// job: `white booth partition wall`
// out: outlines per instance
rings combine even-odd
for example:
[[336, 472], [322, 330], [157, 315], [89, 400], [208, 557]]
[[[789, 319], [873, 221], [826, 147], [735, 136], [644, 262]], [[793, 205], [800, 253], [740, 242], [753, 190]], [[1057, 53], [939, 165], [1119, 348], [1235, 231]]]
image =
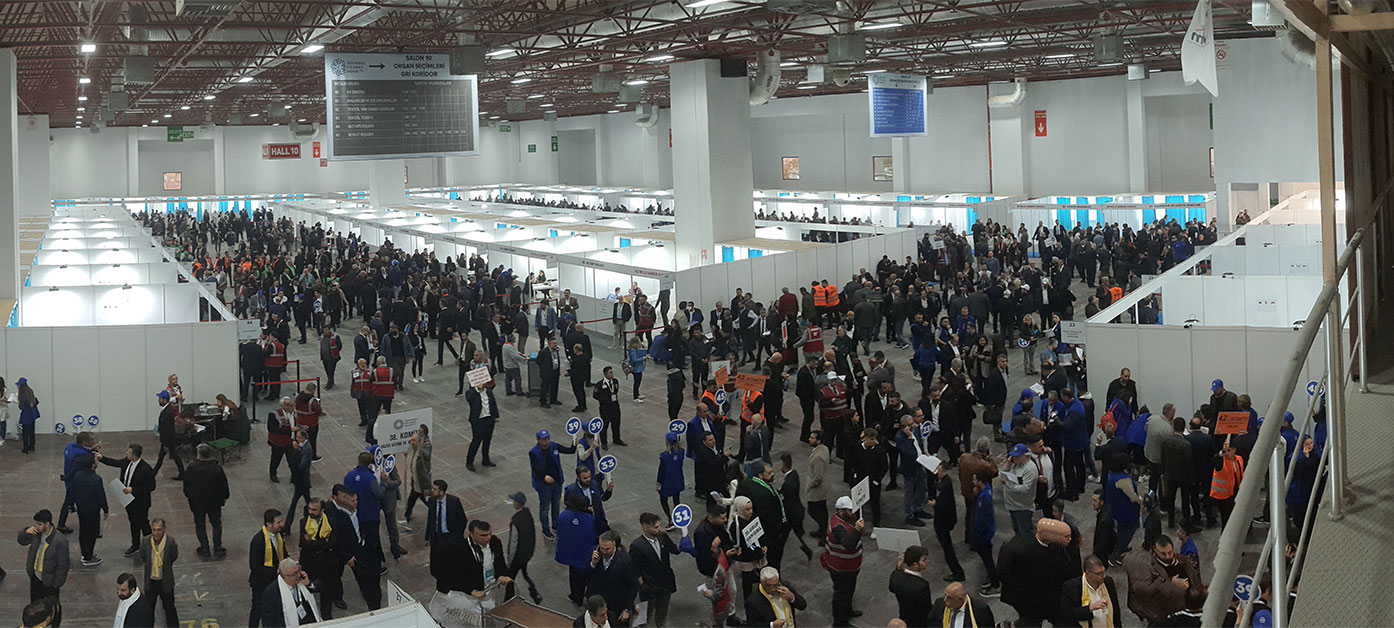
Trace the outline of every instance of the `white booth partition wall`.
[[1077, 225], [1086, 228], [1104, 223], [1115, 223], [1129, 226], [1136, 230], [1159, 221], [1176, 221], [1179, 225], [1193, 220], [1207, 222], [1216, 215], [1215, 193], [1192, 194], [1161, 194], [1153, 195], [1125, 194], [1110, 196], [1055, 196], [1032, 199], [1016, 203], [1010, 224], [1015, 225], [1025, 224], [1029, 232], [1039, 224], [1052, 228], [1057, 221], [1067, 230]]

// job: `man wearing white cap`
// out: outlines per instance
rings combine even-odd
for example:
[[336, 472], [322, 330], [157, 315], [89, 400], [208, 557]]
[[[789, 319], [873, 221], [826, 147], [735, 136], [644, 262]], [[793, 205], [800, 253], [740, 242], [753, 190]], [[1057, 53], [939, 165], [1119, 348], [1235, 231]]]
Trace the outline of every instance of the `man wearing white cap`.
[[856, 508], [850, 496], [841, 496], [835, 502], [835, 514], [830, 521], [825, 540], [825, 551], [820, 560], [821, 565], [829, 572], [832, 580], [833, 596], [832, 603], [833, 627], [848, 627], [852, 617], [860, 616], [861, 612], [853, 609], [853, 598], [856, 586], [856, 580], [862, 564], [862, 536], [866, 523], [854, 513]]

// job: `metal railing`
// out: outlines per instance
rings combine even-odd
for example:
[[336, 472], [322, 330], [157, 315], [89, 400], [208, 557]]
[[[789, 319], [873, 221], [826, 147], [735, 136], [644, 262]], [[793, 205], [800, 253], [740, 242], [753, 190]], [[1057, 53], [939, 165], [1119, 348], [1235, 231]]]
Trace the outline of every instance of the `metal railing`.
[[[1269, 529], [1252, 582], [1259, 583], [1266, 570], [1271, 572], [1272, 585], [1269, 606], [1275, 628], [1287, 626], [1289, 584], [1300, 572], [1312, 534], [1313, 510], [1326, 476], [1331, 518], [1340, 519], [1346, 503], [1345, 434], [1345, 385], [1358, 369], [1360, 390], [1366, 390], [1368, 375], [1366, 371], [1367, 324], [1364, 293], [1365, 281], [1363, 245], [1375, 211], [1370, 222], [1355, 232], [1337, 261], [1333, 279], [1325, 283], [1300, 330], [1265, 417], [1269, 417], [1260, 428], [1228, 522], [1224, 527], [1214, 561], [1215, 569], [1201, 625], [1220, 626], [1234, 595], [1231, 586], [1236, 577], [1261, 490], [1268, 487]], [[1315, 431], [1317, 424], [1312, 419], [1324, 399], [1327, 422], [1327, 439], [1318, 464], [1315, 481], [1307, 502], [1291, 569], [1287, 562], [1287, 493], [1309, 428]], [[1319, 332], [1326, 329], [1327, 354], [1326, 372], [1318, 381], [1319, 394], [1314, 394], [1287, 469], [1283, 468], [1286, 451], [1282, 437], [1282, 420]], [[1347, 299], [1336, 301], [1352, 261], [1356, 261], [1356, 283]], [[1248, 626], [1256, 596], [1252, 595], [1241, 611], [1238, 626]], [[1345, 324], [1357, 310], [1356, 338], [1347, 345]], [[1382, 210], [1387, 189], [1376, 206]]]

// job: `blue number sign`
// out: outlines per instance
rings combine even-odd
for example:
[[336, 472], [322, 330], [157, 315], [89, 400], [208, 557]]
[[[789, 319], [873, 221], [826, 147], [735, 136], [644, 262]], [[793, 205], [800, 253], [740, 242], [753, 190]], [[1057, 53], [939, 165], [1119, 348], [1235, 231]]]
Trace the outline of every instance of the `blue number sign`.
[[375, 464], [382, 465], [384, 457], [381, 449], [376, 447], [372, 448]]
[[587, 424], [587, 432], [591, 434], [598, 434], [604, 429], [604, 421], [599, 417], [593, 417]]
[[715, 400], [718, 405], [724, 405], [727, 400], [727, 394], [725, 390], [721, 389], [716, 392], [714, 396]]
[[571, 417], [566, 423], [565, 428], [566, 432], [571, 436], [575, 436], [581, 432], [581, 422], [579, 418], [575, 417]]
[[80, 428], [85, 422], [85, 418], [81, 415], [74, 415], [72, 422], [75, 427]]
[[680, 504], [672, 510], [672, 521], [673, 525], [682, 528], [688, 527], [692, 520], [692, 510], [687, 504]]
[[96, 415], [92, 415], [87, 418], [87, 423], [90, 427], [95, 428], [99, 425], [99, 419]]
[[616, 469], [618, 464], [617, 459], [613, 456], [607, 455], [599, 460], [598, 465], [599, 471], [608, 475], [613, 473]]
[[66, 430], [65, 425], [61, 423], [57, 423], [54, 428], [56, 434], [60, 434], [60, 435], [64, 434]]
[[1022, 349], [1029, 347], [1030, 343], [1026, 338], [1020, 338], [1017, 343], [1019, 347], [1024, 348]]
[[1233, 586], [1233, 594], [1240, 602], [1248, 602], [1250, 599], [1258, 597], [1259, 593], [1258, 587], [1255, 584], [1253, 578], [1247, 575], [1240, 575], [1236, 577]]
[[395, 455], [387, 455], [384, 460], [384, 467], [387, 473], [391, 473], [395, 470], [396, 462]]
[[1320, 385], [1318, 381], [1312, 380], [1307, 383], [1306, 389], [1309, 396], [1315, 396], [1324, 393], [1324, 387]]
[[687, 429], [686, 423], [680, 419], [675, 419], [669, 423], [669, 431], [681, 435], [685, 433]]

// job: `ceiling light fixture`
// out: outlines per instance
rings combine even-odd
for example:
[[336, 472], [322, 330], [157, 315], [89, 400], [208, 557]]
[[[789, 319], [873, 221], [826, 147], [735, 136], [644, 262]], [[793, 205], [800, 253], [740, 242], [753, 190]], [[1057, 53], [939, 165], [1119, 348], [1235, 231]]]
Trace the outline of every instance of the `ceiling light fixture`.
[[1124, 64], [1120, 62], [1111, 62], [1109, 63], [1103, 63], [1096, 66], [1102, 68], [1122, 66]]
[[84, 102], [88, 100], [88, 96], [79, 96], [77, 100], [81, 102]]
[[217, 96], [209, 94], [211, 95], [206, 95], [202, 98], [206, 101], [210, 101], [214, 100]]
[[643, 59], [643, 61], [653, 63], [670, 61], [676, 58], [672, 55], [668, 54], [660, 54]]
[[511, 80], [511, 83], [516, 85], [519, 84], [524, 84], [532, 81], [533, 79], [526, 77], [522, 77]]
[[284, 109], [288, 110], [292, 108], [292, 105], [286, 104], [288, 105], [284, 105]]
[[172, 116], [172, 114], [167, 113], [162, 116], [164, 118], [171, 118]]
[[242, 76], [236, 81], [243, 84], [248, 83], [254, 80], [254, 77], [247, 75], [249, 76]]
[[864, 23], [857, 29], [862, 31], [885, 30], [898, 28], [904, 25], [898, 22], [880, 22], [878, 23]]
[[76, 110], [79, 112], [83, 112], [85, 111], [85, 107], [78, 107]]
[[1047, 59], [1059, 59], [1072, 58], [1078, 55], [1074, 53], [1061, 53], [1057, 54], [1046, 55], [1044, 58]]
[[516, 50], [511, 48], [502, 48], [487, 52], [485, 56], [492, 58], [508, 55], [516, 52]]
[[787, 68], [798, 67], [800, 64], [796, 62], [790, 61], [780, 62], [780, 68]]
[[180, 107], [181, 110], [189, 110], [191, 107], [189, 105], [185, 105]]
[[611, 109], [613, 110], [610, 110], [606, 113], [612, 114], [619, 113], [619, 110], [615, 109]]
[[538, 106], [544, 108], [549, 108], [554, 107], [554, 104], [550, 103], [543, 103]]
[[871, 69], [869, 70], [864, 70], [860, 72], [863, 74], [872, 74], [883, 73], [887, 71], [883, 69]]
[[685, 7], [690, 9], [695, 8], [700, 8], [724, 3], [731, 0], [697, 0], [697, 1], [686, 4]]
[[80, 45], [80, 51], [86, 54], [95, 53], [97, 49], [96, 43], [86, 42]]
[[80, 85], [81, 84], [90, 84], [92, 80], [88, 77], [80, 77], [78, 81]]
[[259, 117], [260, 115], [260, 113], [253, 113], [249, 115], [249, 117], [254, 118]]
[[84, 116], [82, 115], [75, 115], [76, 119], [80, 120], [84, 118]]
[[311, 54], [323, 50], [324, 46], [320, 44], [312, 44], [305, 45], [301, 50], [301, 54]]
[[152, 119], [151, 124], [157, 124], [158, 122], [158, 120], [153, 120]]
[[951, 74], [946, 74], [944, 75], [936, 75], [931, 77], [932, 79], [939, 80], [943, 80], [952, 79], [956, 77]]
[[534, 99], [543, 98], [545, 94], [532, 94], [527, 97], [527, 99]]
[[148, 124], [144, 124], [143, 123], [142, 128], [148, 128], [149, 126]]
[[488, 118], [492, 120], [496, 120], [500, 119], [500, 116], [494, 115], [496, 116], [491, 116]]
[[807, 84], [803, 85], [796, 86], [796, 89], [803, 90], [810, 90], [815, 89], [818, 85]]
[[638, 86], [647, 85], [649, 81], [644, 79], [636, 79], [625, 82], [625, 85], [632, 86]]
[[971, 42], [967, 44], [969, 47], [980, 48], [985, 48], [1006, 46], [1008, 42], [1001, 40], [988, 40], [990, 41]]
[[307, 122], [307, 119], [305, 118], [302, 118], [298, 119], [299, 124], [300, 123], [304, 123]]

